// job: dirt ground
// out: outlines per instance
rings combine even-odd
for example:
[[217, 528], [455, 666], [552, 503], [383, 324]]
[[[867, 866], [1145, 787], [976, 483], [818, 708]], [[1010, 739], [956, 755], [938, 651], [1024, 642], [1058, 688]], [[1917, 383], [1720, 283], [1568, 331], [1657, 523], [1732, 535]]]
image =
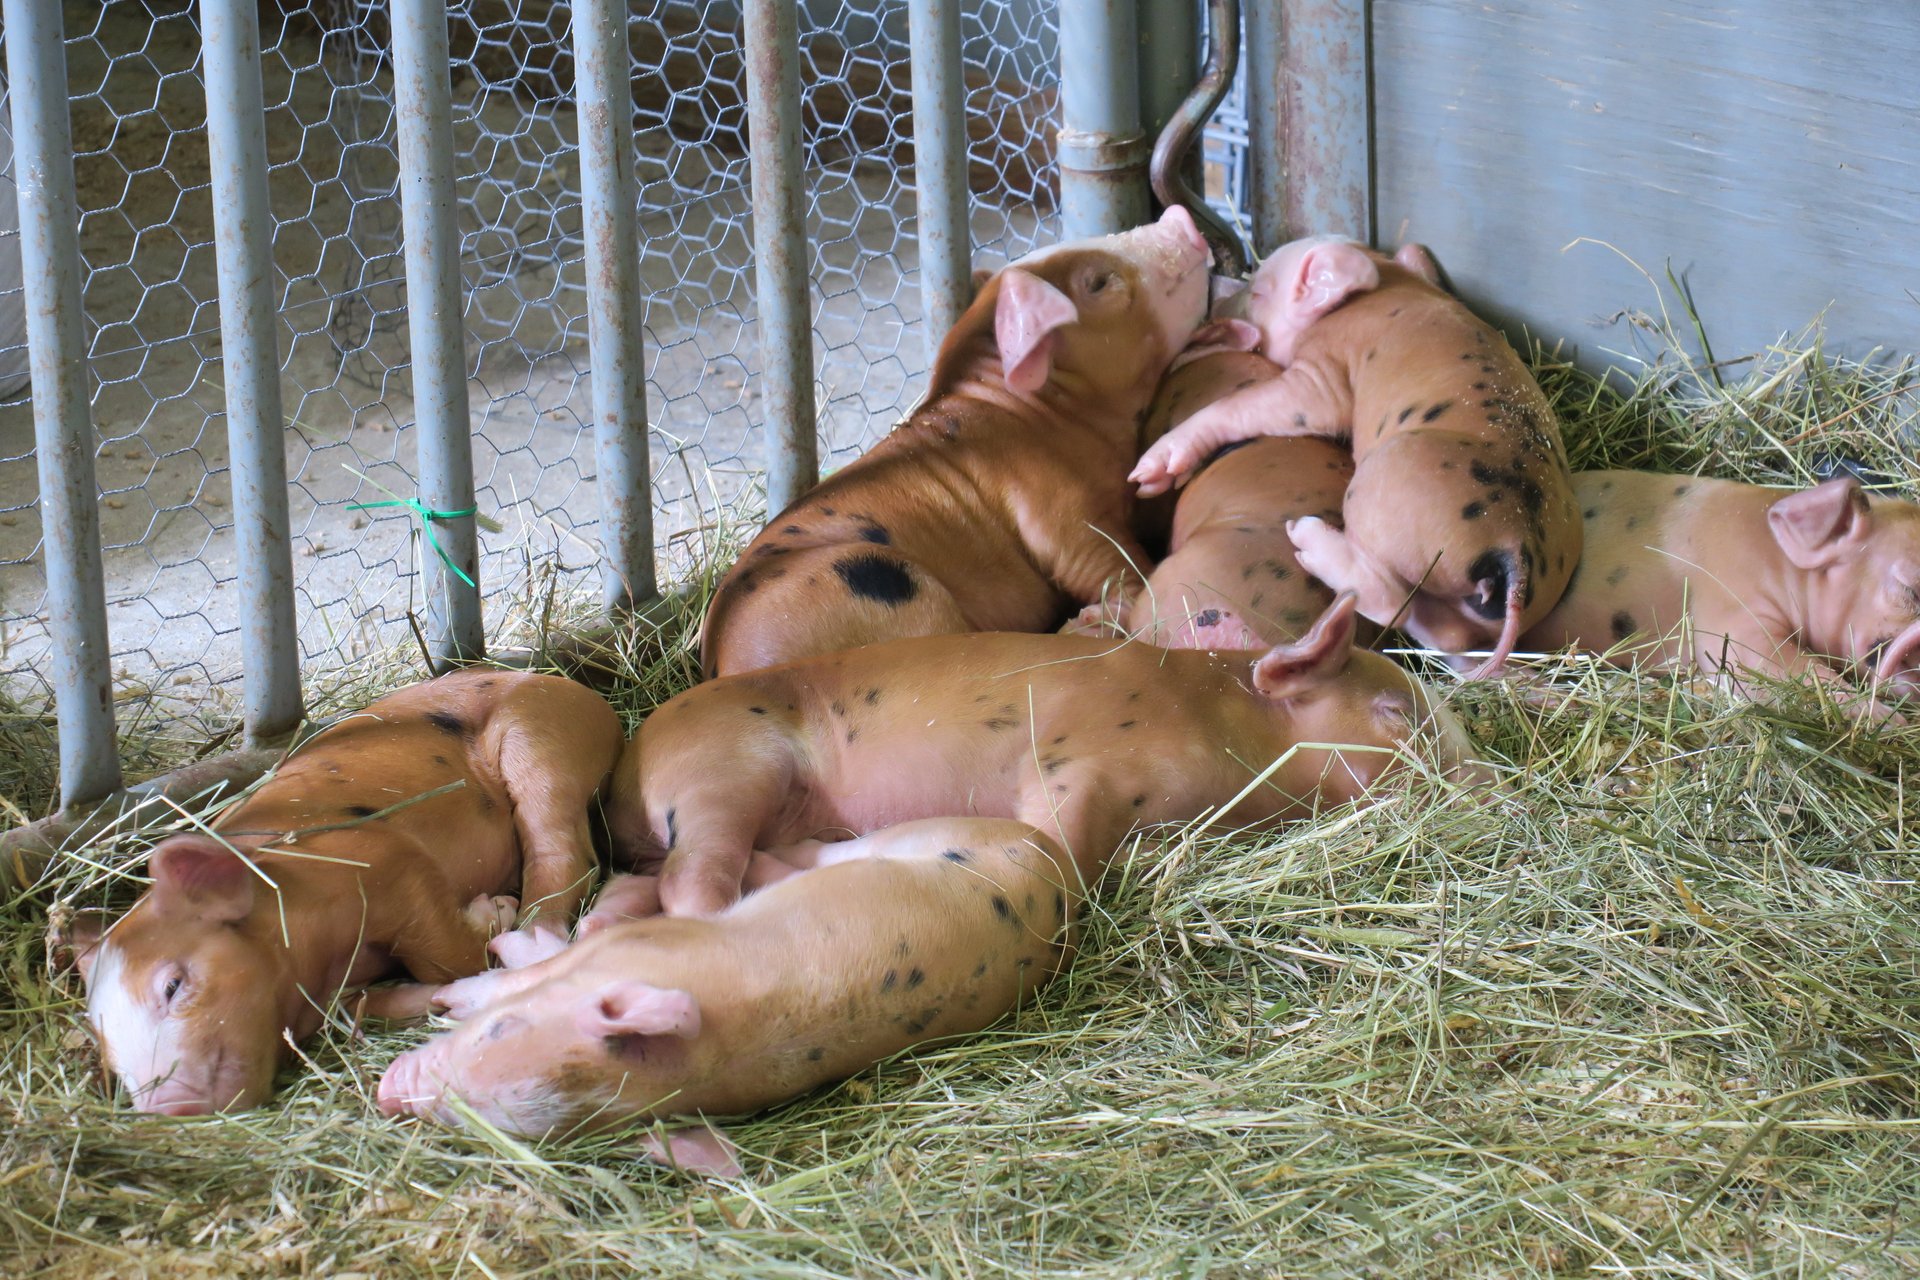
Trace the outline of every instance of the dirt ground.
[[[237, 599], [198, 36], [188, 10], [154, 19], [139, 6], [68, 6], [70, 69], [96, 422], [113, 664], [123, 689], [231, 685], [238, 673]], [[318, 37], [289, 27], [265, 60], [283, 391], [301, 644], [307, 661], [343, 661], [402, 632], [419, 596], [415, 527], [408, 516], [346, 511], [346, 503], [412, 494], [415, 451], [389, 97], [384, 70], [323, 55]], [[563, 102], [533, 102], [455, 74], [474, 462], [481, 510], [507, 527], [483, 537], [482, 587], [497, 601], [537, 562], [585, 579], [592, 569], [596, 514], [573, 119]], [[657, 544], [669, 579], [716, 516], [744, 501], [763, 462], [746, 160], [720, 145], [664, 127], [639, 132], [647, 364]], [[912, 172], [860, 155], [808, 173], [822, 467], [841, 464], [893, 424], [917, 394], [927, 366], [914, 241]], [[30, 407], [16, 397], [0, 405], [0, 684], [27, 693], [47, 655]], [[976, 198], [973, 232], [984, 263], [1015, 256], [1051, 233], [1022, 201]]]

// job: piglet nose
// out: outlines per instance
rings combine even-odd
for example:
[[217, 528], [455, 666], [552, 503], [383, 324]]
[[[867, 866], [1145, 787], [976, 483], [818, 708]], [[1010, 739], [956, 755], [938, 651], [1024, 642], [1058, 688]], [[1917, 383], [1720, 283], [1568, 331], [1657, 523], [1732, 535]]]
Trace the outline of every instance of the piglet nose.
[[1174, 231], [1191, 245], [1204, 250], [1208, 247], [1204, 237], [1191, 214], [1184, 206], [1177, 204], [1167, 206], [1160, 220], [1160, 225]]

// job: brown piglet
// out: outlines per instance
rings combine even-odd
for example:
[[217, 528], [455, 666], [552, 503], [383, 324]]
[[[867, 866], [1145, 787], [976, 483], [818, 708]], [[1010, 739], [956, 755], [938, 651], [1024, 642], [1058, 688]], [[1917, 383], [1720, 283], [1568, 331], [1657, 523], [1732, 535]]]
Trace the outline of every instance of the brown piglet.
[[[1298, 638], [1329, 605], [1335, 593], [1301, 567], [1286, 529], [1289, 521], [1313, 515], [1336, 522], [1354, 467], [1349, 451], [1336, 443], [1312, 437], [1267, 437], [1224, 445], [1180, 491], [1172, 515], [1168, 551], [1136, 596], [1085, 610], [1078, 629], [1091, 630], [1103, 625], [1166, 647], [1246, 649]], [[1280, 367], [1250, 348], [1259, 344], [1260, 332], [1242, 320], [1216, 320], [1203, 327], [1165, 379], [1149, 413], [1145, 439], [1156, 440], [1208, 405], [1282, 375]]]
[[706, 617], [701, 645], [706, 673], [725, 675], [893, 638], [984, 630], [1047, 631], [1146, 560], [1128, 529], [1131, 496], [1124, 478], [1138, 448], [1140, 421], [1162, 373], [1205, 316], [1211, 256], [1189, 214], [1175, 207], [1149, 227], [1032, 254], [992, 276], [941, 346], [922, 404], [892, 433], [770, 521], [720, 583]]
[[154, 847], [147, 864], [152, 887], [103, 933], [90, 913], [58, 946], [70, 948], [88, 989], [87, 1015], [110, 1068], [137, 1109], [186, 1116], [249, 1107], [265, 1102], [290, 1044], [314, 1032], [336, 997], [397, 973], [431, 985], [381, 991], [380, 1013], [425, 1012], [432, 987], [486, 968], [488, 939], [521, 915], [566, 924], [597, 871], [587, 807], [619, 756], [623, 738], [616, 715], [600, 696], [566, 679], [502, 671], [467, 671], [404, 688], [327, 727], [297, 747], [260, 785], [201, 832], [172, 836]]
[[1291, 522], [1290, 533], [1302, 566], [1333, 588], [1357, 591], [1363, 615], [1382, 625], [1399, 624], [1427, 646], [1456, 655], [1489, 643], [1493, 653], [1472, 674], [1497, 674], [1523, 631], [1551, 611], [1580, 557], [1581, 523], [1556, 418], [1531, 373], [1505, 339], [1437, 285], [1430, 259], [1415, 245], [1391, 259], [1339, 237], [1316, 237], [1286, 245], [1261, 266], [1249, 291], [1248, 318], [1264, 332], [1263, 352], [1286, 372], [1202, 410], [1150, 448], [1133, 474], [1144, 496], [1162, 491], [1227, 442], [1265, 435], [1305, 435], [1350, 441], [1357, 470], [1343, 502], [1343, 524], [1312, 515]]

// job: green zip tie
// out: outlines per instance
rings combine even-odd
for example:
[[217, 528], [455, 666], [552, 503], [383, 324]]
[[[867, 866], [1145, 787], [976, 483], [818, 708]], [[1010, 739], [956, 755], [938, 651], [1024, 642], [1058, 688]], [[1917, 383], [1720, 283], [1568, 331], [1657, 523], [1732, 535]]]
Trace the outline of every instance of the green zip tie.
[[469, 586], [477, 590], [477, 583], [456, 564], [434, 535], [433, 525], [437, 521], [477, 516], [477, 507], [458, 510], [437, 510], [429, 508], [416, 498], [397, 498], [375, 502], [347, 504], [346, 510], [364, 510], [399, 506], [408, 508], [420, 519], [428, 542], [445, 566]]

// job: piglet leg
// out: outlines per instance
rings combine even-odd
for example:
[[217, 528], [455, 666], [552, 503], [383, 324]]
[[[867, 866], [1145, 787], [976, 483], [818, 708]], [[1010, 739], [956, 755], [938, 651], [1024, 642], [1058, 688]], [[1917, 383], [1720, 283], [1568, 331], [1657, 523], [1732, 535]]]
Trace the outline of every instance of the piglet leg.
[[651, 1159], [676, 1169], [712, 1177], [730, 1179], [739, 1178], [743, 1172], [737, 1159], [735, 1146], [723, 1132], [708, 1125], [646, 1133], [642, 1139], [642, 1148]]
[[1358, 611], [1372, 622], [1385, 626], [1401, 613], [1409, 598], [1409, 590], [1354, 542], [1349, 535], [1316, 516], [1289, 521], [1286, 528], [1303, 569], [1337, 592], [1352, 591], [1356, 594]]
[[1142, 498], [1166, 492], [1225, 445], [1264, 436], [1316, 436], [1332, 439], [1344, 436], [1351, 430], [1352, 394], [1343, 373], [1330, 373], [1315, 363], [1294, 364], [1280, 377], [1234, 393], [1199, 410], [1161, 437], [1143, 454], [1129, 478], [1137, 484]]

